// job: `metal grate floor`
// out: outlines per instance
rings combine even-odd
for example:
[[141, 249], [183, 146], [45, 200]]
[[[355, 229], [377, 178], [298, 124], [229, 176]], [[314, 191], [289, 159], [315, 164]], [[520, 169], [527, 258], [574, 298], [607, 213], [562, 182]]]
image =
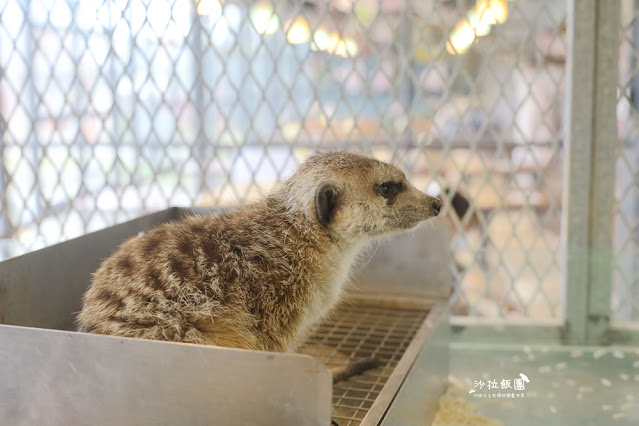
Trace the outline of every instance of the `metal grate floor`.
[[374, 356], [382, 364], [376, 368], [337, 384], [333, 385], [333, 399], [332, 418], [340, 426], [352, 426], [361, 424], [363, 420], [413, 338], [428, 314], [428, 309], [410, 310], [393, 308], [344, 305], [318, 328], [308, 344], [302, 351], [323, 361], [329, 368], [342, 366], [353, 360]]

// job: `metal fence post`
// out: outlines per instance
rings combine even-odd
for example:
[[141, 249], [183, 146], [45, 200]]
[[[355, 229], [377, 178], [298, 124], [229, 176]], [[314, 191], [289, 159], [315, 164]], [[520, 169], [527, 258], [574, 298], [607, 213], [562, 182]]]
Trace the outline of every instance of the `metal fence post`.
[[610, 325], [610, 293], [612, 272], [612, 228], [614, 197], [615, 150], [617, 137], [616, 126], [616, 98], [618, 57], [619, 3], [600, 0], [570, 0], [568, 6], [570, 55], [568, 60], [564, 200], [562, 235], [564, 252], [564, 312], [566, 323], [564, 339], [568, 343], [601, 343]]

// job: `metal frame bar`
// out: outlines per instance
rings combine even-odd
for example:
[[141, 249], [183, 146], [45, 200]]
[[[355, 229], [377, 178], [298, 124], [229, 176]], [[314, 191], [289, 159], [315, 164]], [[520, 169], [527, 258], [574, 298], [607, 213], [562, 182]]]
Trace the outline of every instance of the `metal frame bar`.
[[595, 117], [593, 148], [593, 176], [591, 190], [590, 211], [591, 257], [589, 264], [591, 278], [588, 305], [588, 326], [587, 343], [604, 343], [606, 333], [610, 328], [612, 270], [614, 262], [613, 235], [615, 174], [616, 168], [616, 148], [618, 139], [616, 110], [617, 100], [619, 49], [620, 3], [599, 0], [597, 5], [598, 9], [597, 20], [597, 47], [595, 101], [593, 105]]
[[[5, 160], [4, 153], [4, 133], [6, 130], [6, 123], [4, 117], [0, 117], [0, 238], [3, 238], [11, 236], [10, 224], [7, 211], [8, 207], [8, 199], [6, 194], [7, 186], [7, 172], [4, 164]], [[2, 101], [2, 96], [0, 92], [0, 101]], [[0, 73], [2, 73], [1, 69]]]
[[610, 294], [612, 274], [612, 234], [616, 131], [616, 91], [617, 87], [619, 8], [618, 2], [606, 2], [602, 0], [570, 0], [568, 4], [569, 36], [570, 53], [567, 66], [566, 143], [564, 194], [565, 198], [562, 222], [562, 243], [564, 252], [563, 303], [565, 322], [563, 341], [571, 344], [602, 343], [610, 326]]
[[483, 319], [470, 317], [455, 316], [450, 319], [451, 327], [450, 342], [460, 343], [523, 344], [557, 345], [562, 343], [564, 334], [564, 323], [560, 320], [518, 319], [500, 319], [487, 318]]
[[568, 5], [568, 45], [573, 47], [569, 50], [566, 74], [567, 83], [565, 160], [564, 171], [564, 207], [562, 213], [562, 246], [564, 254], [563, 265], [563, 313], [570, 341], [577, 342], [586, 340], [586, 320], [588, 281], [588, 271], [586, 257], [586, 249], [588, 245], [589, 190], [591, 183], [591, 153], [593, 113], [592, 107], [593, 101], [595, 65], [595, 54], [596, 0], [579, 1], [569, 0]]

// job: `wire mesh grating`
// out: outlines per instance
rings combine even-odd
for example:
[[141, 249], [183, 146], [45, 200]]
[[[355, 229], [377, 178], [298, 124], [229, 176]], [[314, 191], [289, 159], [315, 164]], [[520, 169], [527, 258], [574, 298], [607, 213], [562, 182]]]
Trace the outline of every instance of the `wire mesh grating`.
[[611, 301], [613, 317], [616, 321], [627, 322], [639, 322], [639, 271], [636, 260], [639, 252], [639, 94], [639, 4], [635, 2], [623, 2], [621, 13], [620, 49], [619, 62], [619, 79], [617, 97], [618, 136], [615, 197], [615, 219], [613, 279], [613, 289]]
[[319, 326], [303, 352], [319, 359], [331, 368], [343, 366], [354, 360], [370, 357], [374, 357], [380, 362], [380, 366], [344, 381], [334, 384], [332, 418], [341, 426], [354, 426], [360, 424], [377, 398], [408, 346], [428, 315], [428, 309], [405, 309], [349, 305], [343, 305], [326, 321]]
[[[46, 246], [170, 206], [224, 206], [252, 201], [289, 175], [306, 155], [315, 150], [344, 149], [361, 152], [399, 164], [422, 191], [434, 182], [449, 190], [441, 195], [448, 210], [453, 192], [462, 192], [472, 203], [465, 217], [452, 217], [454, 231], [452, 271], [457, 281], [455, 314], [486, 316], [560, 317], [561, 311], [560, 247], [557, 236], [561, 205], [561, 116], [565, 70], [565, 2], [495, 0], [490, 22], [476, 21], [485, 2], [363, 0], [322, 2], [183, 0], [78, 1], [10, 0], [0, 3], [0, 158], [0, 258]], [[305, 41], [292, 37], [295, 21], [304, 26]], [[471, 24], [476, 32], [464, 47], [459, 36], [467, 33]]]

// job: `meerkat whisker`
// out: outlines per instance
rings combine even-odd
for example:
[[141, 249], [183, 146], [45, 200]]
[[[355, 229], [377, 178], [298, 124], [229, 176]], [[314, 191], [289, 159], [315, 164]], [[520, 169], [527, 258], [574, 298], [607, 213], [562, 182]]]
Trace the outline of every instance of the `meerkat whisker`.
[[354, 272], [358, 272], [365, 268], [371, 261], [377, 252], [379, 248], [382, 243], [381, 241], [376, 241], [375, 244], [375, 248], [373, 252], [366, 263], [359, 268]]

